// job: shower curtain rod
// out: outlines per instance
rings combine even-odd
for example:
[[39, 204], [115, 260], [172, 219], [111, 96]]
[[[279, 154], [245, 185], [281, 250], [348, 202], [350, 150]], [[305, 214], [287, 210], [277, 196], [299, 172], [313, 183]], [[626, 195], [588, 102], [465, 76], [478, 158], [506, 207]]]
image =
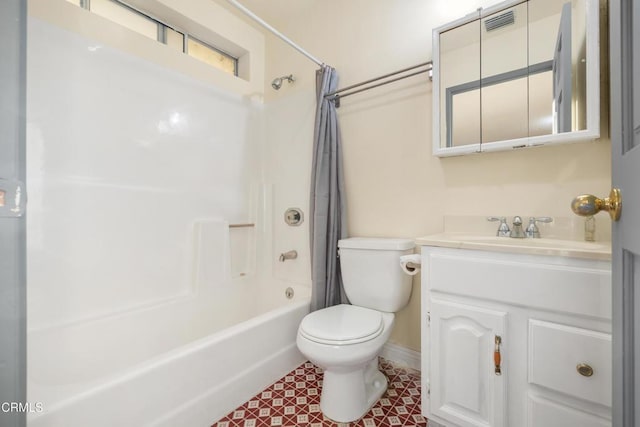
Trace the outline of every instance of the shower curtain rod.
[[[336, 101], [336, 107], [340, 106], [340, 99], [345, 97], [394, 82], [400, 80], [427, 72], [431, 72], [433, 67], [432, 61], [428, 61], [414, 66], [403, 69], [355, 84], [342, 88], [330, 93], [326, 94], [325, 97]], [[422, 70], [391, 79], [355, 90], [350, 90], [362, 86], [406, 72], [420, 67], [429, 67]], [[341, 93], [347, 91], [348, 92], [341, 95]]]
[[299, 52], [318, 65], [322, 67], [325, 63], [321, 61], [312, 55], [288, 38], [255, 14], [236, 0], [227, 0], [228, 2], [246, 15], [260, 25], [288, 44]]

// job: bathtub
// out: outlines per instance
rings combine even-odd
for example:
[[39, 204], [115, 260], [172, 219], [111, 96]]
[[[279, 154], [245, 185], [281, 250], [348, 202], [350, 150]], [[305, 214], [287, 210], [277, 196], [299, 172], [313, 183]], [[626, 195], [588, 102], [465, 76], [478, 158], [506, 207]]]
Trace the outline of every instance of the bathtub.
[[208, 426], [304, 361], [295, 344], [298, 324], [309, 311], [310, 292], [307, 286], [292, 286], [295, 295], [289, 300], [285, 295], [285, 289], [291, 285], [282, 282], [258, 283], [249, 277], [233, 280], [232, 286], [204, 295], [191, 295], [111, 315], [28, 331], [28, 401], [39, 410], [28, 414], [29, 427], [122, 426]]

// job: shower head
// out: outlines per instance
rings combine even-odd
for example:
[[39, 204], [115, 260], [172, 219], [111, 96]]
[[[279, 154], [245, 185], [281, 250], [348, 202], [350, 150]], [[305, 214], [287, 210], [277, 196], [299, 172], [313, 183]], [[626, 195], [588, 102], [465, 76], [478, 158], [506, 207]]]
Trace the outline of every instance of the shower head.
[[271, 85], [275, 90], [279, 90], [282, 86], [283, 80], [287, 80], [290, 83], [294, 82], [295, 80], [292, 75], [292, 74], [289, 75], [276, 78], [272, 81]]

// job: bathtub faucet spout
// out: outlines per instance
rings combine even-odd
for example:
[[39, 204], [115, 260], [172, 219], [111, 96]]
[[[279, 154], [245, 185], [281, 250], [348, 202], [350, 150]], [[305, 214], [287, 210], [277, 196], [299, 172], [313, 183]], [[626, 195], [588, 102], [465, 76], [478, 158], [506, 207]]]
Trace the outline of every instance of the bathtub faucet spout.
[[280, 262], [285, 262], [283, 261], [289, 260], [296, 259], [298, 254], [297, 255], [297, 251], [293, 250], [283, 253], [281, 253], [279, 259]]

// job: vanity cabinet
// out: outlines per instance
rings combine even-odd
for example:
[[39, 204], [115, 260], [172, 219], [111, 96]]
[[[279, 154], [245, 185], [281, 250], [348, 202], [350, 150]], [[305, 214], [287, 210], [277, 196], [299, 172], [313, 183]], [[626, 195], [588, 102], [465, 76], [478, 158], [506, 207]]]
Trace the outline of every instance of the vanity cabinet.
[[611, 270], [609, 261], [550, 256], [422, 246], [422, 343], [423, 413], [427, 418], [445, 426], [524, 427], [602, 427], [611, 425]]

